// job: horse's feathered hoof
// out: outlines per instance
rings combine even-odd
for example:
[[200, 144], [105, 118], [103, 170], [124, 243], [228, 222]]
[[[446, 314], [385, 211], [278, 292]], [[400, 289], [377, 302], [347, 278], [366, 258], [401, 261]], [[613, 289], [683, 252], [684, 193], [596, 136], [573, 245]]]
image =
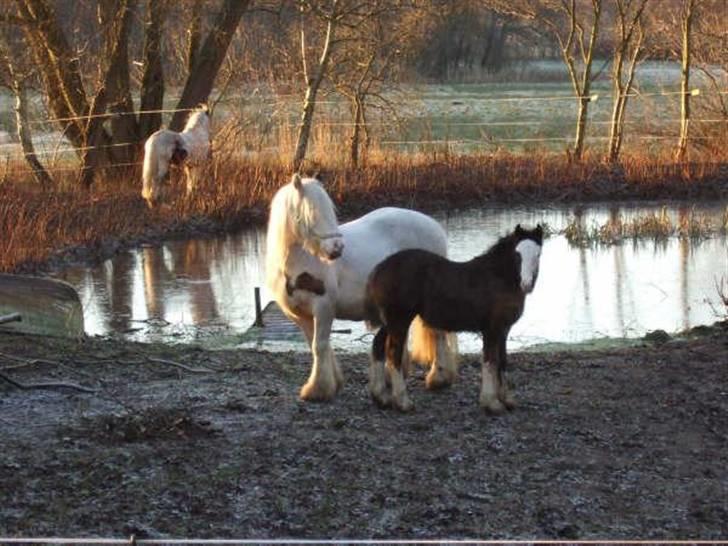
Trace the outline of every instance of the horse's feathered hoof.
[[392, 399], [390, 394], [384, 394], [376, 396], [372, 393], [372, 399], [379, 409], [387, 409], [392, 407]]
[[401, 412], [406, 413], [410, 412], [414, 410], [414, 405], [412, 401], [408, 398], [399, 402], [395, 401], [394, 406], [397, 410]]
[[448, 372], [440, 366], [433, 367], [427, 375], [425, 385], [428, 390], [438, 390], [450, 386], [454, 380], [453, 374]]
[[483, 409], [489, 413], [496, 415], [500, 415], [506, 412], [507, 410], [506, 406], [498, 399], [485, 401], [481, 400], [480, 404]]
[[329, 389], [323, 388], [317, 384], [308, 382], [301, 388], [299, 396], [302, 400], [312, 402], [323, 402], [332, 400], [334, 398], [337, 391], [336, 385]]
[[517, 407], [517, 403], [514, 397], [509, 393], [500, 399], [505, 408], [510, 411], [515, 409]]

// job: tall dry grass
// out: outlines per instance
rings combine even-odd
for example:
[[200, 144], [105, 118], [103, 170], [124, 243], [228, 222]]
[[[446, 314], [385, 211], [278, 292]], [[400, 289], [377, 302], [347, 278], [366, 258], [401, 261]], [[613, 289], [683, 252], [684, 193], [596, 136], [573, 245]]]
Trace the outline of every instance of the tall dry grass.
[[[320, 172], [344, 219], [382, 205], [396, 205], [429, 210], [458, 206], [478, 206], [489, 201], [526, 202], [651, 198], [714, 198], [728, 195], [727, 158], [714, 153], [692, 163], [675, 164], [669, 155], [624, 155], [618, 167], [607, 165], [594, 155], [578, 163], [569, 162], [566, 155], [547, 154], [515, 155], [503, 152], [493, 154], [457, 155], [443, 147], [412, 154], [396, 154], [380, 149], [371, 151], [359, 169], [347, 165], [345, 146], [327, 156], [321, 154], [322, 148], [314, 141], [312, 159], [305, 168], [308, 173]], [[181, 181], [173, 179], [169, 204], [149, 211], [139, 195], [140, 176], [138, 171], [110, 172], [87, 193], [75, 187], [75, 173], [62, 174], [56, 190], [44, 192], [37, 189], [22, 165], [11, 166], [0, 189], [0, 271], [32, 271], [60, 253], [68, 256], [70, 248], [81, 246], [92, 250], [85, 256], [104, 257], [120, 245], [132, 245], [142, 241], [206, 231], [232, 230], [248, 225], [260, 225], [266, 220], [268, 203], [279, 186], [291, 178], [290, 164], [279, 156], [239, 153], [244, 147], [232, 135], [222, 144], [216, 144], [209, 180], [192, 199], [184, 199]]]

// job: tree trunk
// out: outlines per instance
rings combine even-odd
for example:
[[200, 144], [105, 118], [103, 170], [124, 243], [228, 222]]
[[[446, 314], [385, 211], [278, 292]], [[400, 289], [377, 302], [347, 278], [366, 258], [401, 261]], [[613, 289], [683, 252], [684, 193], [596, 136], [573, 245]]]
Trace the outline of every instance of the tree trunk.
[[[229, 45], [241, 18], [251, 0], [225, 0], [215, 22], [199, 52], [194, 68], [189, 75], [177, 106], [178, 110], [190, 109], [202, 102], [206, 102], [213, 88], [215, 78], [224, 59]], [[174, 114], [169, 126], [173, 130], [178, 131], [183, 128], [188, 112], [184, 111], [179, 111]]]
[[187, 63], [188, 75], [191, 74], [197, 62], [201, 40], [201, 23], [202, 23], [200, 10], [194, 8], [194, 1], [191, 10], [192, 11], [190, 24], [187, 32], [188, 34], [188, 50]]
[[[626, 16], [631, 3], [617, 0], [619, 37], [617, 36], [618, 43], [614, 53], [613, 84], [614, 103], [612, 116], [608, 149], [608, 161], [614, 163], [618, 161], [624, 134], [624, 124], [626, 108], [640, 54], [642, 50], [643, 38], [642, 15], [648, 0], [641, 0], [628, 24]], [[625, 59], [629, 51], [632, 46], [627, 73], [626, 81], [624, 81]]]
[[59, 118], [78, 118], [61, 122], [62, 133], [77, 147], [82, 146], [84, 141], [83, 124], [80, 118], [88, 112], [89, 106], [81, 77], [78, 57], [69, 44], [57, 22], [54, 12], [46, 0], [16, 0], [20, 15], [30, 22], [24, 27], [43, 79], [50, 107], [54, 115]]
[[582, 97], [579, 102], [575, 139], [573, 147], [572, 156], [578, 162], [582, 157], [584, 145], [586, 130], [588, 115], [588, 110], [590, 99], [587, 97]]
[[350, 147], [350, 154], [351, 164], [353, 167], [357, 167], [359, 163], [359, 154], [361, 138], [361, 133], [363, 118], [363, 99], [359, 96], [355, 96], [353, 102], [354, 118], [354, 124], [352, 132]]
[[[322, 53], [317, 66], [315, 75], [308, 79], [301, 121], [298, 134], [296, 146], [293, 159], [293, 169], [297, 172], [300, 168], [305, 158], [312, 125], [317, 93], [326, 73], [331, 52], [331, 47], [335, 32], [335, 16], [337, 0], [334, 0], [332, 12], [327, 24], [327, 30]], [[305, 60], [305, 52], [302, 53]]]
[[680, 135], [675, 155], [678, 161], [683, 161], [686, 155], [688, 142], [688, 136], [690, 117], [690, 88], [691, 42], [691, 30], [695, 4], [695, 0], [684, 0], [682, 23], [681, 27], [682, 35], [681, 86], [681, 118]]
[[[111, 139], [115, 146], [111, 147], [109, 151], [111, 157], [115, 163], [128, 163], [133, 161], [137, 154], [138, 126], [134, 113], [134, 106], [131, 94], [129, 74], [128, 43], [131, 26], [136, 10], [137, 0], [120, 0], [114, 3], [116, 8], [112, 13], [118, 24], [111, 24], [112, 31], [108, 37], [107, 46], [109, 65], [105, 84], [109, 109], [113, 113], [118, 114], [110, 118]], [[126, 144], [121, 147], [117, 144]]]
[[156, 111], [162, 109], [165, 89], [163, 67], [161, 56], [162, 28], [167, 13], [166, 8], [168, 3], [164, 0], [149, 0], [147, 20], [146, 24], [143, 56], [144, 60], [144, 67], [142, 79], [139, 121], [139, 139], [144, 142], [151, 134], [160, 128], [162, 121], [162, 114]]
[[[579, 101], [575, 136], [571, 156], [575, 161], [580, 161], [583, 154], [590, 99], [590, 92], [592, 77], [591, 72], [596, 45], [600, 27], [602, 0], [592, 0], [592, 8], [593, 18], [588, 45], [584, 47], [576, 16], [576, 0], [571, 0], [570, 4], [565, 4], [570, 20], [570, 28], [568, 39], [564, 42], [559, 33], [560, 27], [556, 26], [552, 27], [561, 46], [562, 57], [569, 73], [574, 92]], [[572, 50], [578, 32], [578, 43], [582, 56], [583, 69], [580, 77], [579, 77], [575, 55]]]
[[9, 54], [10, 46], [2, 41], [0, 43], [1, 57], [4, 67], [8, 74], [10, 80], [10, 84], [16, 99], [15, 104], [15, 111], [17, 132], [25, 160], [29, 165], [33, 173], [34, 178], [43, 189], [49, 188], [52, 184], [52, 180], [35, 153], [28, 118], [28, 105], [25, 84]]

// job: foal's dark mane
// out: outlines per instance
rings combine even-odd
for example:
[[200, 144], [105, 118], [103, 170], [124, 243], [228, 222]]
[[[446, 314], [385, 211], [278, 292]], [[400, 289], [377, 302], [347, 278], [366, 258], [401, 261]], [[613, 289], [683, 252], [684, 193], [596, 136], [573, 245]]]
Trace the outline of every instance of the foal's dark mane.
[[481, 258], [497, 259], [503, 257], [508, 253], [514, 250], [517, 240], [515, 234], [509, 234], [509, 235], [502, 237], [494, 244], [482, 254], [478, 257]]

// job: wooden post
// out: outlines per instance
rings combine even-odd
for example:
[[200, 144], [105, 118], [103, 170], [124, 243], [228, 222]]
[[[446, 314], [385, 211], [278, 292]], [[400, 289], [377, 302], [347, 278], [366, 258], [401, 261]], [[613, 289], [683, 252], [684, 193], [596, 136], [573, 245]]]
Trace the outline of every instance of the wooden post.
[[0, 318], [0, 324], [17, 321], [19, 322], [22, 321], [22, 317], [19, 313], [15, 312], [16, 313], [11, 313], [7, 315], [1, 315]]
[[261, 305], [260, 296], [260, 290], [259, 286], [254, 288], [255, 304], [255, 321], [254, 325], [257, 327], [263, 327], [264, 325], [263, 321]]

